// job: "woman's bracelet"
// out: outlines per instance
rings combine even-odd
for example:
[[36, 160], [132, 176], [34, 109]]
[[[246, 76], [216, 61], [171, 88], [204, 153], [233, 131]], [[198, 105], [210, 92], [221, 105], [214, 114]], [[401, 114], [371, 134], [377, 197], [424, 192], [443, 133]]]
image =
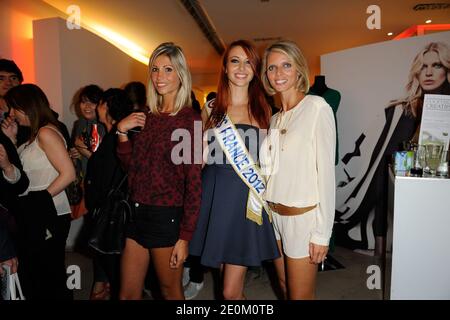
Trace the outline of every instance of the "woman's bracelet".
[[117, 136], [118, 135], [122, 135], [127, 136], [128, 134], [128, 132], [123, 132], [118, 129], [116, 131]]

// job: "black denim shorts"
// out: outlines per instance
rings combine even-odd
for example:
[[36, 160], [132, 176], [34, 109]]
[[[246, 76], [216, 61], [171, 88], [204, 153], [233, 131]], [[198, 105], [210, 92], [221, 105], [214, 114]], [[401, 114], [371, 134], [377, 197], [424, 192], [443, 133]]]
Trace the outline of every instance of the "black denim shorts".
[[127, 225], [126, 232], [126, 237], [134, 240], [147, 249], [169, 247], [174, 246], [179, 238], [181, 216], [183, 212], [183, 207], [151, 206], [131, 202], [133, 214]]

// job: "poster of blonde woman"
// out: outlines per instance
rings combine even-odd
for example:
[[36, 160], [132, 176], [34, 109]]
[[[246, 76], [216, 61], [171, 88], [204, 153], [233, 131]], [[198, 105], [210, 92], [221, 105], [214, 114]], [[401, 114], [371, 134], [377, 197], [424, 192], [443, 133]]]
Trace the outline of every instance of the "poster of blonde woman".
[[375, 254], [380, 254], [385, 248], [385, 241], [388, 227], [387, 218], [388, 165], [392, 160], [392, 153], [402, 149], [403, 142], [418, 141], [425, 94], [450, 95], [450, 32], [442, 32], [429, 35], [380, 43], [333, 53], [321, 57], [322, 73], [327, 76], [327, 81], [342, 94], [341, 108], [336, 116], [339, 130], [340, 159], [336, 169], [336, 214], [334, 232], [336, 244], [349, 248], [362, 250], [375, 249]]

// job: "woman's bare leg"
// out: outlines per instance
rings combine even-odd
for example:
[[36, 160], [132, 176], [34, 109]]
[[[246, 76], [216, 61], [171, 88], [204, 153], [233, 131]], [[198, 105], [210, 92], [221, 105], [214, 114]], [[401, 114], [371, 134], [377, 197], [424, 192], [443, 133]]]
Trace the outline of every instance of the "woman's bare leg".
[[274, 260], [274, 264], [278, 278], [278, 280], [281, 292], [283, 295], [283, 299], [287, 299], [286, 275], [285, 265], [284, 261], [285, 257], [283, 253], [281, 240], [277, 240], [278, 250], [279, 248], [280, 257]]
[[156, 273], [159, 280], [160, 285], [161, 293], [164, 299], [169, 300], [184, 300], [184, 295], [182, 285], [183, 264], [177, 269], [172, 269], [169, 264], [172, 253], [174, 247], [168, 247], [166, 248], [157, 248], [151, 249], [151, 254]]
[[317, 264], [310, 263], [310, 257], [298, 259], [291, 258], [286, 256], [285, 260], [286, 266], [287, 282], [288, 296], [289, 300], [311, 300], [315, 299], [315, 291], [317, 271]]
[[247, 271], [247, 266], [234, 265], [230, 264], [225, 264], [223, 268], [223, 296], [225, 300], [245, 300], [245, 297], [243, 293], [244, 289], [245, 276]]
[[143, 247], [135, 241], [127, 237], [124, 251], [121, 260], [121, 277], [120, 284], [121, 282], [120, 294], [119, 296], [121, 300], [138, 300], [142, 299], [142, 295], [145, 278], [150, 260], [148, 249]]

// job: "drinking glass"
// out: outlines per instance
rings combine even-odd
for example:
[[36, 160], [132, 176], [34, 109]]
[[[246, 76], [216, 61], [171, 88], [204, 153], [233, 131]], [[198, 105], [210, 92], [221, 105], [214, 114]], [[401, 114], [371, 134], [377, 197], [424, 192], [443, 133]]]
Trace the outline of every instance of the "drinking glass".
[[425, 154], [426, 166], [429, 171], [430, 176], [436, 176], [436, 171], [441, 162], [441, 160], [443, 149], [443, 144], [437, 143], [429, 143], [425, 145]]
[[442, 152], [440, 163], [437, 169], [436, 175], [440, 177], [448, 177], [448, 163], [449, 165], [448, 158], [449, 152], [450, 151], [446, 150]]

